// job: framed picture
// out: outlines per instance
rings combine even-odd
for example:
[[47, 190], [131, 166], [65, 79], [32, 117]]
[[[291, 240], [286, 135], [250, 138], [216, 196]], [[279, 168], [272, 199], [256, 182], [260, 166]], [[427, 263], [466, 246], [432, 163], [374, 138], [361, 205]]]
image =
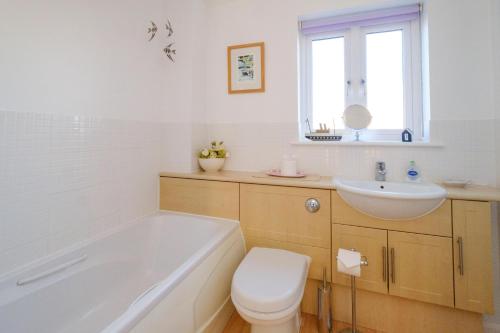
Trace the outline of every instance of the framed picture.
[[264, 55], [265, 49], [263, 41], [258, 43], [247, 44], [241, 45], [229, 46], [227, 50], [228, 64], [228, 94], [247, 93], [265, 92], [265, 70]]

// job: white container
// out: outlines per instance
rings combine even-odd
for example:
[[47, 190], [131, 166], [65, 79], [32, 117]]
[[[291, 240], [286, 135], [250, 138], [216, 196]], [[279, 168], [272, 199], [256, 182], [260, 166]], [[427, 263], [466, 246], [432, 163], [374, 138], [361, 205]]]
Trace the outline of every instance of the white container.
[[297, 163], [295, 159], [289, 156], [285, 155], [282, 161], [281, 168], [281, 175], [286, 176], [296, 176], [297, 172]]
[[212, 158], [204, 159], [200, 158], [198, 159], [200, 167], [205, 171], [208, 172], [216, 172], [220, 170], [221, 170], [224, 165], [225, 161], [225, 158]]
[[47, 258], [0, 278], [0, 332], [28, 333], [83, 332], [124, 333], [133, 329], [133, 333], [177, 332], [188, 333], [201, 332], [209, 326], [229, 301], [232, 276], [245, 253], [242, 235], [237, 221], [178, 213], [164, 212], [142, 219], [108, 234], [100, 236]]

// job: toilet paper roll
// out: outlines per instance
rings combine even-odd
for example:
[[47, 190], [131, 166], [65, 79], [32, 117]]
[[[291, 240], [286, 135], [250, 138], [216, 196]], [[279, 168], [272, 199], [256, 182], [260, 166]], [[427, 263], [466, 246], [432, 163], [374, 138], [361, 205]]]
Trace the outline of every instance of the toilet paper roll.
[[358, 277], [362, 276], [361, 275], [361, 254], [358, 252], [339, 248], [337, 256], [337, 270], [340, 272]]

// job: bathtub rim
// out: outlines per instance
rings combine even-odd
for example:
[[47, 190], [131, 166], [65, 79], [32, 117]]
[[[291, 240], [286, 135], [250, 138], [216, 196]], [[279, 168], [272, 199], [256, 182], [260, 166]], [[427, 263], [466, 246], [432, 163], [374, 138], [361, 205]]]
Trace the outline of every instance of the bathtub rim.
[[213, 220], [221, 222], [228, 222], [240, 224], [238, 220], [216, 217], [205, 215], [196, 214], [167, 210], [157, 210], [156, 212], [142, 216], [104, 231], [90, 238], [86, 238], [66, 247], [64, 247], [54, 252], [42, 257], [38, 258], [20, 266], [10, 271], [0, 274], [0, 286], [10, 280], [21, 274], [28, 273], [33, 270], [36, 270], [49, 263], [63, 257], [68, 254], [72, 253], [76, 253], [93, 243], [125, 230], [141, 223], [145, 222], [145, 220], [159, 216], [167, 216], [172, 215], [196, 217]]

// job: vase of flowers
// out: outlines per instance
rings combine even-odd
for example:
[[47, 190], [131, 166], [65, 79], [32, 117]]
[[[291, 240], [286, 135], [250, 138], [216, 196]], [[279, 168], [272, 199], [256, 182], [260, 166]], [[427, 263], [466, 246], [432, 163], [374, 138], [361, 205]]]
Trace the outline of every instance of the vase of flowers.
[[216, 172], [222, 169], [225, 162], [226, 157], [230, 154], [225, 150], [223, 141], [212, 141], [210, 147], [202, 149], [198, 154], [198, 161], [200, 166], [204, 171], [209, 172]]

